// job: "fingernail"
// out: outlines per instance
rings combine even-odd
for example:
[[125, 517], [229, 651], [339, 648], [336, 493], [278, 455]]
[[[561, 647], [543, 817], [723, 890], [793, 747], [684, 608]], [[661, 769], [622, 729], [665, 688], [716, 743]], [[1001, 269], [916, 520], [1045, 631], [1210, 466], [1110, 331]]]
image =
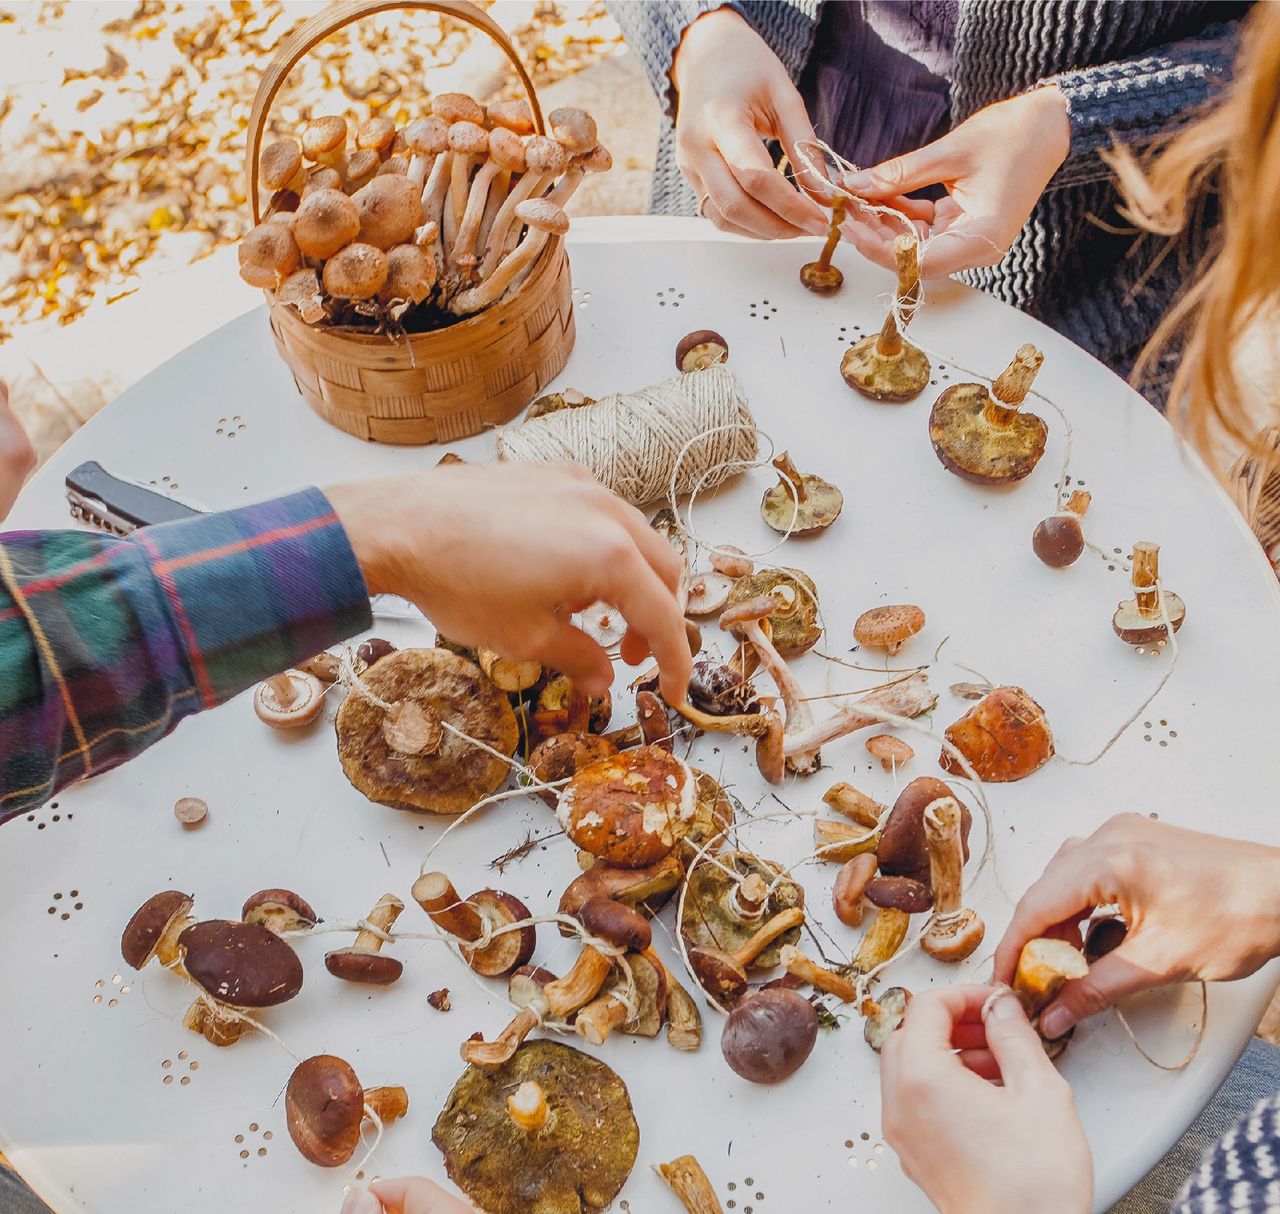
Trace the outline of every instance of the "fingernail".
[[844, 175], [843, 181], [846, 188], [854, 193], [867, 191], [873, 189], [877, 184], [871, 172], [863, 170]]
[[341, 1208], [340, 1214], [382, 1214], [383, 1207], [376, 1197], [366, 1189], [352, 1190], [347, 1196]]
[[1047, 1040], [1055, 1040], [1066, 1035], [1074, 1027], [1075, 1019], [1069, 1009], [1058, 1005], [1045, 1013], [1040, 1022], [1040, 1032]]
[[1016, 997], [1010, 993], [1003, 993], [991, 1003], [987, 1016], [987, 1020], [1002, 1021], [1017, 1018], [1020, 1012], [1020, 1006]]
[[807, 231], [811, 234], [817, 236], [824, 236], [828, 233], [829, 222], [826, 218], [819, 216], [811, 219], [807, 226]]

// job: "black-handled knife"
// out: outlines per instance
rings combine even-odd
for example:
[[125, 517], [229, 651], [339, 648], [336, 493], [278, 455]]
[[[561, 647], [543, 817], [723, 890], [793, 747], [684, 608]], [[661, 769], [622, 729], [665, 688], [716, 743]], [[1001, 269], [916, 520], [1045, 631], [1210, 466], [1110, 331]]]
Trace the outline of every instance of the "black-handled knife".
[[110, 475], [96, 461], [88, 461], [74, 468], [66, 477], [66, 492], [73, 517], [117, 534], [126, 535], [139, 528], [188, 518], [203, 513], [186, 503], [134, 482]]

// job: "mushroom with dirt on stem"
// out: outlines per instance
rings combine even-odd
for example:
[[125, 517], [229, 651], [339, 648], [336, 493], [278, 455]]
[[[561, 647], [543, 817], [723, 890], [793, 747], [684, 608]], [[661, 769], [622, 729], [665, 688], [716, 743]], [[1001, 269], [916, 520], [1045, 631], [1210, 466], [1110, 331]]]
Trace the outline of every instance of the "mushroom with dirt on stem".
[[772, 465], [779, 473], [779, 482], [766, 491], [761, 502], [761, 514], [766, 524], [777, 532], [795, 537], [804, 537], [814, 535], [826, 529], [839, 517], [844, 504], [843, 494], [836, 486], [816, 475], [798, 472], [788, 453], [784, 451], [773, 460]]
[[822, 296], [828, 296], [838, 292], [844, 281], [843, 273], [831, 263], [831, 258], [841, 237], [840, 228], [845, 218], [847, 203], [844, 197], [838, 196], [831, 199], [832, 213], [827, 237], [818, 260], [801, 266], [800, 281], [809, 291]]
[[1034, 345], [1024, 344], [988, 389], [984, 384], [953, 384], [941, 394], [930, 412], [929, 433], [936, 455], [945, 468], [964, 479], [984, 485], [1012, 484], [1030, 475], [1044, 454], [1048, 431], [1043, 418], [1021, 409], [1043, 362], [1043, 355]]
[[360, 242], [353, 242], [340, 250], [326, 261], [321, 278], [327, 293], [337, 299], [360, 301], [370, 299], [382, 291], [388, 280], [389, 266], [386, 254], [375, 246]]
[[849, 386], [870, 399], [894, 403], [905, 403], [920, 395], [929, 384], [932, 367], [926, 354], [904, 338], [902, 330], [911, 321], [920, 293], [919, 244], [915, 236], [902, 233], [894, 241], [898, 283], [895, 306], [890, 309], [878, 334], [865, 336], [849, 347], [841, 361], [841, 375]]
[[529, 229], [518, 245], [479, 285], [463, 291], [452, 300], [449, 306], [451, 311], [464, 315], [478, 311], [498, 301], [521, 270], [533, 263], [553, 236], [560, 236], [568, 231], [569, 221], [563, 210], [545, 200], [537, 199], [522, 203], [516, 209], [517, 219]]
[[325, 955], [325, 967], [332, 975], [345, 981], [369, 985], [391, 985], [399, 979], [403, 971], [403, 962], [381, 953], [383, 943], [404, 908], [404, 903], [394, 894], [388, 893], [383, 895], [370, 913], [351, 946], [331, 951]]
[[741, 1002], [729, 1016], [722, 1031], [721, 1050], [726, 1062], [737, 1074], [753, 1083], [768, 1084], [778, 1083], [790, 1077], [807, 1061], [816, 1042], [818, 1027], [817, 1009], [807, 1000], [792, 990], [774, 989], [761, 992]]
[[685, 335], [677, 344], [675, 352], [675, 362], [677, 370], [685, 373], [704, 370], [727, 362], [729, 353], [728, 342], [718, 333], [711, 330], [696, 330]]
[[884, 650], [890, 656], [897, 654], [911, 638], [923, 629], [926, 619], [924, 611], [914, 604], [895, 604], [869, 609], [861, 614], [854, 623], [853, 634], [858, 644], [864, 647]]
[[463, 1043], [460, 1052], [463, 1061], [477, 1067], [498, 1067], [508, 1062], [533, 1030], [541, 1026], [549, 1010], [545, 993], [546, 986], [556, 980], [555, 975], [540, 967], [523, 965], [508, 978], [508, 1000], [518, 1008], [516, 1015], [492, 1042], [486, 1041], [477, 1034]]
[[285, 1093], [285, 1105], [288, 1130], [296, 1147], [308, 1161], [322, 1167], [339, 1167], [349, 1162], [360, 1144], [363, 1125], [368, 1119], [385, 1128], [406, 1115], [409, 1105], [406, 1089], [398, 1086], [363, 1089], [351, 1066], [342, 1059], [328, 1055], [317, 1055], [300, 1062], [291, 1075]]
[[417, 878], [412, 889], [412, 896], [437, 926], [457, 940], [464, 960], [473, 971], [485, 977], [506, 977], [528, 962], [536, 945], [536, 928], [524, 903], [512, 895], [492, 889], [480, 890], [464, 901], [445, 872], [428, 872]]
[[[584, 905], [594, 899], [602, 897], [631, 907], [665, 897], [679, 884], [684, 874], [683, 867], [674, 853], [666, 856], [655, 864], [641, 869], [617, 868], [596, 860], [567, 886], [558, 905], [558, 913], [576, 918]], [[561, 934], [567, 936], [574, 934], [570, 928], [561, 926]]]
[[963, 871], [965, 860], [965, 849], [962, 837], [962, 808], [955, 798], [949, 796], [930, 803], [924, 811], [924, 827], [930, 858], [930, 883], [934, 899], [933, 913], [920, 939], [921, 948], [928, 955], [943, 963], [956, 963], [969, 957], [980, 945], [985, 935], [985, 924], [975, 911], [963, 905]]
[[707, 994], [722, 1008], [732, 1008], [748, 993], [748, 968], [772, 968], [760, 959], [767, 953], [777, 956], [785, 945], [779, 942], [789, 934], [795, 939], [804, 921], [804, 912], [800, 906], [791, 906], [767, 918], [740, 946], [731, 952], [712, 945], [692, 946], [688, 948], [688, 962], [696, 978]]
[[[1021, 687], [1005, 686], [994, 688], [958, 720], [946, 728], [944, 735], [951, 748], [959, 752], [979, 779], [990, 782], [1013, 782], [1030, 776], [1047, 762], [1055, 752], [1052, 734], [1044, 709]], [[948, 748], [944, 748], [938, 763], [945, 771], [967, 776], [971, 774]]]
[[237, 250], [240, 277], [250, 285], [267, 289], [278, 289], [284, 281], [298, 269], [301, 256], [290, 227], [280, 222], [266, 221], [255, 226], [240, 241]]
[[316, 677], [297, 670], [288, 670], [272, 677], [257, 686], [253, 698], [254, 710], [259, 719], [276, 729], [292, 729], [302, 727], [314, 722], [323, 710], [325, 687]]
[[1054, 568], [1065, 568], [1074, 564], [1084, 550], [1085, 542], [1081, 521], [1089, 507], [1092, 495], [1083, 489], [1072, 492], [1062, 509], [1039, 522], [1033, 532], [1032, 545], [1035, 555], [1045, 564]]
[[174, 890], [169, 890], [153, 895], [135, 912], [124, 929], [121, 939], [121, 954], [126, 963], [137, 970], [141, 970], [154, 959], [167, 968], [174, 966], [180, 959], [179, 939], [184, 931], [195, 922], [190, 913], [194, 904], [193, 896]]
[[1179, 596], [1161, 587], [1159, 576], [1159, 546], [1148, 541], [1139, 541], [1133, 545], [1131, 579], [1134, 597], [1119, 603], [1113, 617], [1113, 629], [1121, 640], [1131, 645], [1163, 644], [1172, 633], [1180, 629], [1186, 617], [1185, 604]]

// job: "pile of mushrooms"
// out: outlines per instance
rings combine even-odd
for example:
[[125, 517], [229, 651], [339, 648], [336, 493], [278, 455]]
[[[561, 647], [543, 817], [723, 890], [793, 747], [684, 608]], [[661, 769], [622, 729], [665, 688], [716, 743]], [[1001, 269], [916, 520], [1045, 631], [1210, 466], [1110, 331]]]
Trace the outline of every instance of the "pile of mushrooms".
[[548, 114], [548, 136], [535, 135], [532, 115], [525, 101], [497, 102], [485, 107], [463, 93], [441, 93], [432, 98], [430, 114], [399, 128], [381, 116], [358, 124], [338, 115], [317, 116], [304, 123], [296, 136], [278, 139], [263, 148], [258, 166], [262, 184], [270, 194], [264, 219], [243, 238], [239, 247], [240, 277], [296, 309], [306, 323], [369, 324], [394, 319], [409, 329], [435, 327], [453, 317], [475, 314], [516, 291], [551, 238], [568, 231], [565, 206], [586, 176], [612, 168], [612, 157], [598, 139], [595, 121], [583, 110], [567, 106]]

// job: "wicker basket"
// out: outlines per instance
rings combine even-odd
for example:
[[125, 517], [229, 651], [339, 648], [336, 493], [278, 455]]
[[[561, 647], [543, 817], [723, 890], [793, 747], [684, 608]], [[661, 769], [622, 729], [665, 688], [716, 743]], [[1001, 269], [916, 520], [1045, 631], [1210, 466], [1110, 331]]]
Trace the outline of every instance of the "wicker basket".
[[[394, 340], [386, 336], [346, 332], [305, 324], [293, 308], [271, 302], [270, 321], [276, 345], [303, 397], [324, 420], [363, 439], [396, 444], [421, 444], [452, 441], [510, 421], [563, 369], [575, 340], [569, 264], [562, 238], [553, 237], [517, 291], [485, 310], [442, 329]], [[442, 13], [472, 25], [494, 39], [513, 64], [527, 94], [538, 134], [546, 133], [543, 116], [531, 82], [510, 41], [493, 20], [465, 0], [339, 0], [295, 30], [279, 47], [257, 89], [249, 121], [246, 160], [248, 194], [255, 224], [259, 221], [258, 157], [269, 110], [286, 75], [301, 58], [328, 35], [359, 18], [388, 9], [415, 8]]]

